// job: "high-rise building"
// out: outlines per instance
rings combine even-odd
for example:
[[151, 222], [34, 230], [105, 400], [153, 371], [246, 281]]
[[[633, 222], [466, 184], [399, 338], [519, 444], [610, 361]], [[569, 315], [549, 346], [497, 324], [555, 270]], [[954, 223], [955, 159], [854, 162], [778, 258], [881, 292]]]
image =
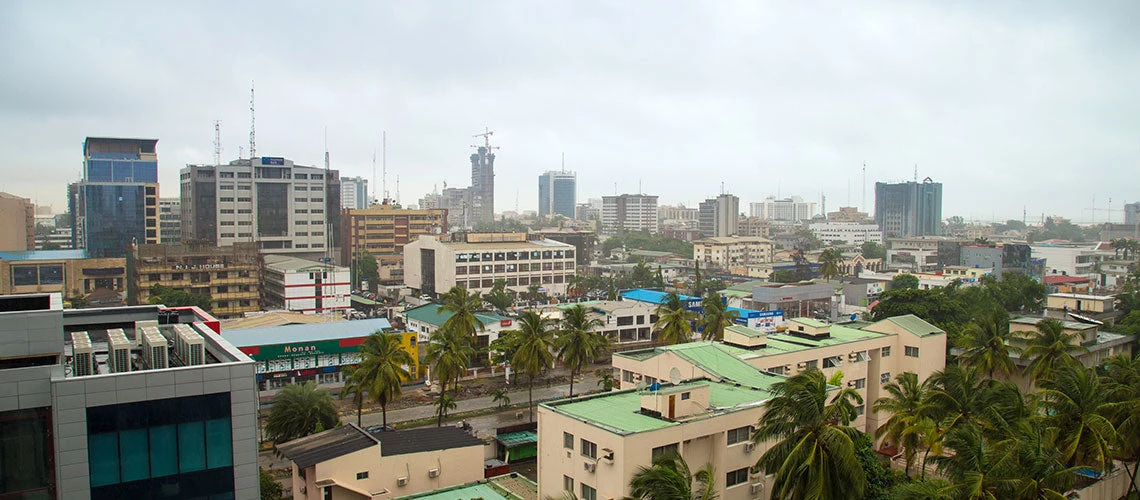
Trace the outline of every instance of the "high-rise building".
[[6, 193], [0, 192], [0, 251], [23, 251], [35, 249], [35, 207], [31, 200]]
[[715, 198], [706, 200], [699, 204], [699, 228], [704, 237], [724, 237], [736, 235], [739, 212], [739, 198], [730, 194], [722, 194]]
[[750, 203], [750, 215], [764, 219], [770, 220], [797, 221], [811, 219], [816, 213], [816, 202], [805, 202], [800, 196], [794, 196], [777, 200], [775, 196], [768, 196], [763, 202]]
[[885, 237], [903, 237], [936, 236], [941, 233], [942, 183], [933, 182], [929, 177], [920, 182], [885, 183], [877, 182], [875, 186], [875, 222], [880, 226]]
[[75, 231], [77, 248], [87, 248], [90, 258], [124, 257], [130, 244], [159, 243], [161, 235], [158, 220], [158, 203], [159, 191], [157, 169], [156, 139], [136, 139], [87, 137], [84, 143], [84, 178], [72, 190], [69, 186], [69, 206]]
[[239, 242], [255, 241], [263, 253], [309, 254], [316, 257], [325, 253], [337, 240], [338, 226], [335, 222], [341, 206], [339, 171], [298, 165], [291, 160], [277, 157], [232, 160], [228, 165], [189, 165], [181, 170], [182, 222], [184, 240], [226, 247]]
[[645, 231], [652, 233], [658, 232], [657, 207], [658, 195], [632, 194], [621, 194], [623, 195], [604, 196], [602, 200], [601, 222], [603, 234], [614, 235], [632, 231]]
[[341, 193], [341, 209], [365, 209], [369, 207], [368, 186], [368, 182], [366, 178], [360, 177], [340, 177]]
[[1124, 224], [1129, 225], [1135, 225], [1140, 224], [1140, 202], [1129, 203], [1124, 205]]
[[486, 140], [485, 145], [478, 147], [477, 152], [470, 156], [471, 168], [470, 205], [470, 211], [469, 224], [474, 224], [480, 222], [494, 222], [494, 162], [496, 157], [490, 144], [489, 139], [491, 132], [482, 135]]
[[351, 209], [343, 211], [340, 218], [342, 240], [339, 244], [342, 263], [348, 263], [367, 254], [377, 260], [380, 282], [384, 284], [397, 284], [403, 281], [403, 246], [414, 241], [421, 235], [442, 235], [448, 233], [449, 221], [448, 209], [438, 208], [404, 209], [397, 205], [385, 203], [374, 205], [366, 209]]
[[549, 171], [539, 177], [539, 205], [538, 214], [540, 218], [557, 214], [571, 219], [575, 218], [576, 196], [576, 173], [562, 171]]
[[0, 378], [6, 382], [6, 397], [0, 398], [0, 497], [58, 499], [224, 498], [246, 500], [259, 499], [257, 452], [257, 398], [253, 361], [219, 335], [218, 320], [196, 308], [145, 306], [65, 310], [59, 293], [0, 297], [0, 360]]
[[159, 201], [159, 222], [161, 238], [161, 243], [166, 244], [176, 244], [181, 242], [181, 198], [161, 198]]

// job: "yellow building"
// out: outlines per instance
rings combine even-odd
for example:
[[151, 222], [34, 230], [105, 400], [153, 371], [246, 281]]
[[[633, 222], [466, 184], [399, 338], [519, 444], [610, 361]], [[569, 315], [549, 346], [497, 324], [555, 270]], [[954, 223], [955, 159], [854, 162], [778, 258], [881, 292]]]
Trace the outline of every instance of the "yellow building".
[[128, 304], [134, 305], [149, 303], [151, 287], [158, 285], [194, 294], [208, 294], [212, 296], [211, 313], [220, 319], [239, 317], [245, 313], [261, 310], [260, 290], [261, 259], [255, 241], [223, 247], [200, 245], [169, 245], [159, 244], [137, 245], [131, 248], [127, 257], [128, 283]]
[[74, 296], [86, 296], [97, 290], [109, 291], [120, 295], [126, 292], [125, 258], [87, 258], [86, 250], [39, 250], [37, 251], [0, 252], [0, 291], [2, 295], [57, 292], [66, 298]]
[[6, 193], [0, 192], [0, 251], [26, 251], [35, 249], [35, 207], [31, 200]]
[[377, 204], [367, 209], [345, 209], [341, 215], [341, 263], [349, 263], [354, 256], [369, 254], [378, 259], [378, 267], [392, 267], [396, 269], [386, 271], [381, 269], [381, 281], [387, 284], [397, 284], [402, 282], [402, 262], [404, 245], [416, 240], [420, 235], [439, 235], [447, 233], [447, 209], [429, 209], [417, 210], [405, 209], [393, 204]]

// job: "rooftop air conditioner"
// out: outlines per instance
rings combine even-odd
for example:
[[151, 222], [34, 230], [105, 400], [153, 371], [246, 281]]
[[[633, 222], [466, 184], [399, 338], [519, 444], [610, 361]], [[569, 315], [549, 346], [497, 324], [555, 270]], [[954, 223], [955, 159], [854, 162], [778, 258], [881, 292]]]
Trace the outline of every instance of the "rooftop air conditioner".
[[132, 368], [131, 357], [131, 351], [133, 344], [126, 336], [122, 329], [111, 329], [107, 331], [108, 339], [108, 355], [107, 364], [111, 373], [123, 373], [130, 372]]
[[164, 369], [168, 368], [168, 344], [166, 339], [159, 331], [157, 327], [144, 327], [141, 333], [143, 338], [142, 345], [142, 351], [144, 363], [148, 369]]
[[431, 468], [433, 469], [429, 469], [428, 474], [429, 478], [436, 478], [439, 476], [440, 472], [441, 471], [437, 468]]
[[398, 486], [402, 487], [407, 485], [408, 483], [408, 477], [404, 476], [402, 477], [398, 477], [397, 480], [397, 486]]
[[83, 376], [92, 375], [94, 370], [94, 363], [93, 348], [87, 332], [75, 332], [71, 334], [73, 358], [72, 359], [72, 376]]

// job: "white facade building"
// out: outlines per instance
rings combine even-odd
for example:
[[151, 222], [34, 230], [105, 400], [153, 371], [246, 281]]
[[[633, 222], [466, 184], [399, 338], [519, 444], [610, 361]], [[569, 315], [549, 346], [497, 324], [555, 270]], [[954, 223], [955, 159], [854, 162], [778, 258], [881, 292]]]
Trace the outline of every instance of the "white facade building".
[[694, 259], [705, 264], [727, 269], [739, 266], [772, 262], [774, 251], [774, 243], [770, 240], [760, 237], [740, 236], [707, 238], [693, 242]]
[[351, 307], [351, 281], [349, 268], [321, 263], [283, 255], [265, 255], [263, 272], [265, 307], [277, 307], [291, 311], [307, 313], [320, 313], [329, 311], [346, 310]]
[[445, 293], [456, 285], [472, 291], [486, 292], [490, 290], [497, 279], [505, 280], [508, 288], [517, 292], [526, 291], [530, 285], [538, 285], [540, 290], [550, 295], [563, 295], [575, 273], [575, 246], [549, 239], [528, 241], [525, 233], [468, 233], [465, 242], [442, 242], [434, 236], [420, 236], [418, 240], [404, 246], [404, 282], [406, 286], [428, 295]]
[[181, 242], [181, 198], [161, 198], [159, 201], [159, 213], [160, 241], [164, 244], [177, 244]]
[[655, 234], [658, 230], [658, 222], [657, 209], [658, 195], [631, 194], [604, 196], [602, 206], [602, 234], [613, 235], [633, 231], [647, 231]]
[[871, 241], [880, 244], [884, 242], [882, 232], [876, 224], [867, 224], [840, 222], [827, 222], [809, 224], [809, 229], [817, 238], [826, 243], [834, 241], [842, 241], [850, 245], [861, 245], [867, 241]]
[[770, 196], [761, 202], [750, 203], [750, 215], [763, 219], [797, 221], [810, 219], [817, 213], [816, 202], [806, 202], [799, 196], [781, 199]]
[[361, 177], [341, 177], [341, 209], [365, 209], [369, 208], [368, 184], [368, 179]]

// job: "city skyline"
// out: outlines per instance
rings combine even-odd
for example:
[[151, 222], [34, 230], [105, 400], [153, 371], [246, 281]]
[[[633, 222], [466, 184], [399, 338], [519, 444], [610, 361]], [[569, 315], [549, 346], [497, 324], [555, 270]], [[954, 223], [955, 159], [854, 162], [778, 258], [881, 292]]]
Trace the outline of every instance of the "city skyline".
[[[212, 162], [214, 120], [221, 120], [223, 161], [237, 158], [239, 145], [248, 151], [250, 81], [257, 85], [257, 154], [290, 157], [303, 164], [322, 165], [326, 126], [333, 169], [369, 179], [380, 192], [380, 133], [387, 131], [387, 190], [408, 205], [436, 186], [468, 186], [472, 136], [488, 127], [497, 133], [496, 212], [538, 208], [533, 176], [559, 168], [563, 151], [568, 169], [579, 173], [579, 200], [639, 191], [660, 196], [661, 203], [691, 206], [718, 193], [721, 181], [746, 204], [777, 193], [817, 201], [826, 194], [828, 210], [847, 205], [873, 212], [873, 183], [909, 180], [930, 177], [946, 187], [943, 214], [983, 220], [1060, 215], [1082, 222], [1107, 220], [1122, 221], [1124, 203], [1136, 201], [1129, 173], [1136, 160], [1137, 105], [1129, 90], [1140, 83], [1140, 72], [1130, 64], [1140, 44], [1125, 22], [1132, 3], [1094, 10], [1061, 3], [1044, 3], [1027, 12], [999, 6], [865, 4], [857, 8], [836, 4], [828, 11], [798, 6], [697, 5], [650, 13], [633, 6], [564, 5], [547, 8], [466, 5], [350, 8], [330, 13], [252, 3], [220, 11], [196, 5], [129, 8], [139, 25], [133, 30], [102, 30], [92, 39], [86, 27], [119, 22], [115, 9], [88, 12], [82, 22], [64, 14], [81, 4], [10, 3], [0, 7], [9, 24], [5, 40], [36, 39], [26, 50], [13, 52], [4, 88], [0, 140], [9, 154], [9, 174], [0, 189], [64, 211], [65, 184], [80, 179], [84, 136], [158, 138], [162, 192], [173, 193], [181, 167]], [[298, 30], [317, 34], [302, 41], [285, 34]], [[247, 30], [252, 21], [274, 30]], [[143, 79], [131, 67], [148, 67]]]

